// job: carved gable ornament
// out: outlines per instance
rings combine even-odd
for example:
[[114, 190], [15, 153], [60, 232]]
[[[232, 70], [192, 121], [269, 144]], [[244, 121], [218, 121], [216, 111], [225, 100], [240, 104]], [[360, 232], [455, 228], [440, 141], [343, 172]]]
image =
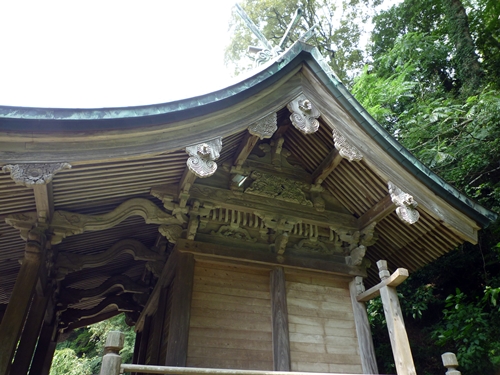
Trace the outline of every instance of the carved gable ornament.
[[275, 112], [257, 121], [248, 127], [248, 130], [251, 135], [258, 136], [260, 139], [271, 138], [277, 129], [277, 115]]
[[290, 119], [294, 127], [304, 134], [311, 134], [317, 131], [319, 127], [319, 122], [317, 119], [320, 115], [320, 113], [310, 100], [306, 98], [302, 93], [299, 97], [288, 104], [287, 107], [291, 113]]
[[333, 136], [334, 144], [335, 148], [339, 151], [339, 155], [346, 159], [348, 159], [350, 162], [355, 161], [360, 161], [363, 157], [363, 156], [358, 149], [350, 144], [345, 138], [337, 129], [333, 128], [332, 132]]
[[410, 224], [415, 224], [418, 220], [420, 215], [416, 208], [418, 204], [417, 203], [412, 196], [404, 192], [399, 188], [391, 182], [389, 180], [388, 187], [392, 202], [397, 206], [396, 212], [399, 218], [404, 221]]
[[190, 156], [187, 161], [187, 165], [190, 171], [200, 178], [204, 178], [212, 176], [217, 169], [217, 165], [215, 161], [219, 158], [222, 147], [222, 140], [221, 136], [216, 138], [196, 145], [186, 147], [186, 151]]
[[46, 163], [42, 164], [25, 164], [5, 165], [2, 169], [4, 173], [10, 172], [12, 178], [16, 184], [28, 187], [32, 187], [35, 185], [44, 185], [50, 183], [56, 173], [62, 170], [71, 168], [71, 165], [67, 163]]

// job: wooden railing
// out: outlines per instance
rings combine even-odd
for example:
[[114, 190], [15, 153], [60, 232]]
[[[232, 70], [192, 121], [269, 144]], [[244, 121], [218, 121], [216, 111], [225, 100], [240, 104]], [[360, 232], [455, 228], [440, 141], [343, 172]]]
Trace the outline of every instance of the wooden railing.
[[[273, 371], [244, 370], [228, 369], [204, 368], [182, 367], [130, 364], [122, 364], [119, 352], [123, 347], [124, 343], [124, 334], [117, 331], [110, 331], [107, 337], [101, 368], [100, 375], [119, 375], [128, 372], [154, 374], [187, 375], [333, 375], [331, 374], [326, 374], [306, 372], [297, 372]], [[457, 370], [458, 364], [455, 354], [451, 353], [443, 353], [442, 358], [443, 364], [447, 369], [446, 375], [461, 375], [461, 372]], [[336, 373], [335, 375], [349, 375], [347, 374], [340, 374]]]

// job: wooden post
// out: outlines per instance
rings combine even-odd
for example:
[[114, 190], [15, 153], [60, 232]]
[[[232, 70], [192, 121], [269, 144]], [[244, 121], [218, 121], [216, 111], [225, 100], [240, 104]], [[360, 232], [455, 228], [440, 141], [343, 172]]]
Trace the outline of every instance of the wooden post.
[[194, 254], [180, 253], [176, 273], [174, 280], [172, 300], [171, 314], [168, 337], [166, 360], [166, 366], [172, 366], [185, 367], [187, 359], [188, 340], [190, 320], [191, 304], [194, 273]]
[[442, 360], [443, 364], [447, 369], [446, 375], [461, 375], [460, 371], [456, 370], [456, 367], [458, 367], [458, 362], [455, 354], [450, 352], [445, 352], [447, 353], [442, 354]]
[[274, 371], [291, 371], [290, 353], [289, 330], [287, 305], [286, 294], [286, 286], [284, 270], [282, 267], [277, 267], [272, 270], [270, 274], [271, 301], [272, 313], [272, 330]]
[[57, 321], [52, 317], [52, 322], [44, 322], [42, 326], [39, 338], [29, 373], [29, 375], [47, 375], [49, 374], [54, 352], [57, 344]]
[[[393, 353], [396, 369], [398, 375], [416, 375], [414, 364], [401, 310], [395, 286], [383, 285], [380, 289], [380, 294], [382, 301]], [[381, 260], [376, 263], [379, 269], [379, 275], [382, 281], [387, 280], [390, 276], [387, 266], [387, 261]]]
[[11, 369], [11, 374], [22, 375], [28, 372], [33, 356], [34, 351], [40, 332], [41, 327], [46, 310], [48, 301], [49, 300], [48, 296], [41, 296], [35, 295], [32, 302], [30, 309], [22, 334]]
[[352, 306], [353, 306], [354, 319], [358, 341], [363, 372], [365, 374], [377, 374], [378, 370], [371, 331], [370, 325], [368, 319], [365, 303], [363, 302], [358, 302], [357, 297], [360, 293], [364, 292], [363, 277], [356, 277], [349, 283]]
[[28, 234], [28, 240], [25, 249], [25, 253], [21, 267], [17, 277], [11, 297], [0, 326], [0, 374], [8, 374], [12, 361], [29, 309], [32, 298], [39, 276], [39, 270], [42, 263], [41, 261], [45, 246], [45, 234], [40, 230], [31, 230]]
[[165, 339], [162, 337], [165, 318], [166, 305], [167, 303], [166, 288], [163, 288], [161, 291], [157, 309], [152, 319], [153, 330], [149, 338], [149, 345], [151, 346], [149, 364], [154, 365], [162, 365], [163, 358], [160, 359], [161, 342]]
[[100, 375], [120, 375], [121, 358], [118, 352], [123, 348], [124, 342], [124, 334], [118, 331], [112, 331], [108, 333], [105, 345], [101, 368]]

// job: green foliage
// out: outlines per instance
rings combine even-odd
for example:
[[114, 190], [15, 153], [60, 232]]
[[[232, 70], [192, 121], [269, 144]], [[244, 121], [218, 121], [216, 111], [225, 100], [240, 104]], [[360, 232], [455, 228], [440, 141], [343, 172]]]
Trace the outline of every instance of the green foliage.
[[[361, 47], [361, 40], [366, 22], [369, 18], [372, 7], [379, 4], [381, 0], [346, 0], [342, 1], [328, 0], [246, 0], [241, 2], [241, 5], [250, 18], [273, 46], [278, 46], [296, 10], [301, 7], [303, 11], [302, 19], [295, 29], [285, 49], [297, 40], [299, 36], [314, 25], [318, 25], [316, 35], [308, 42], [316, 46], [324, 56], [331, 57], [331, 65], [336, 73], [345, 83], [350, 84], [354, 75], [360, 72], [365, 62], [366, 54]], [[252, 46], [258, 46], [259, 42], [235, 12], [230, 27], [233, 33], [231, 43], [226, 50], [225, 57], [226, 65], [234, 64], [236, 74], [246, 70], [251, 66], [251, 61], [247, 57], [247, 47]]]
[[119, 314], [113, 318], [73, 331], [66, 341], [59, 343], [56, 349], [51, 369], [50, 375], [89, 375], [99, 373], [101, 364], [104, 346], [107, 335], [109, 331], [119, 331], [125, 333], [125, 340], [124, 347], [120, 353], [123, 363], [131, 363], [133, 353], [135, 338], [135, 331], [125, 323], [125, 314]]

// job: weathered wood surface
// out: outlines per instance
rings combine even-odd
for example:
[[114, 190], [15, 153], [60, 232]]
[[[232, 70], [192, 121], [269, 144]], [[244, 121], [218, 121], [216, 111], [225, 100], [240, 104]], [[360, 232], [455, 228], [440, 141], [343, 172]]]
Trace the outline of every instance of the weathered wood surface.
[[34, 352], [46, 311], [49, 298], [47, 295], [41, 296], [35, 294], [33, 298], [20, 341], [16, 351], [16, 354], [11, 369], [11, 374], [26, 374], [30, 366]]
[[153, 317], [152, 322], [152, 327], [149, 340], [149, 344], [151, 347], [150, 351], [148, 364], [163, 365], [163, 358], [160, 358], [160, 352], [162, 341], [164, 340], [163, 333], [163, 329], [165, 321], [165, 313], [167, 304], [166, 293], [166, 288], [163, 288], [160, 293], [160, 299], [159, 297], [158, 307]]
[[367, 314], [366, 307], [364, 302], [358, 302], [357, 295], [356, 278], [349, 283], [352, 307], [353, 307], [354, 319], [358, 341], [362, 367], [364, 374], [378, 374], [378, 369], [373, 342], [370, 325]]
[[26, 245], [25, 255], [13, 289], [12, 295], [0, 325], [0, 374], [8, 374], [11, 364], [29, 309], [39, 276], [39, 271], [42, 264], [42, 253], [45, 248], [45, 235], [38, 231], [31, 231], [28, 235], [28, 241]]
[[312, 176], [314, 184], [321, 184], [329, 174], [333, 172], [338, 165], [343, 159], [339, 153], [337, 149], [333, 149], [330, 153], [321, 163], [313, 173]]
[[238, 167], [242, 165], [245, 161], [257, 143], [259, 139], [259, 137], [255, 135], [251, 135], [250, 133], [247, 133], [244, 138], [236, 152], [234, 160], [233, 165]]
[[373, 223], [376, 223], [380, 221], [396, 209], [396, 205], [392, 202], [390, 194], [388, 195], [378, 202], [362, 215], [358, 220], [358, 224], [360, 229], [364, 228]]
[[108, 333], [105, 345], [105, 354], [103, 357], [101, 366], [100, 375], [119, 375], [120, 371], [121, 359], [119, 352], [123, 347], [125, 338], [123, 333], [116, 331], [112, 331]]
[[274, 254], [255, 251], [249, 251], [225, 246], [188, 240], [179, 239], [176, 244], [175, 248], [177, 251], [203, 255], [221, 259], [241, 261], [245, 261], [251, 263], [261, 264], [306, 270], [312, 270], [332, 274], [359, 276], [366, 276], [366, 270], [360, 267], [317, 259], [310, 259], [288, 255], [277, 256]]
[[362, 369], [357, 340], [348, 282], [345, 278], [327, 277], [313, 277], [309, 272], [301, 276], [299, 272], [286, 274], [286, 281], [290, 342], [291, 370], [297, 371], [361, 373]]
[[193, 288], [194, 267], [195, 265], [193, 254], [180, 254], [179, 260], [176, 269], [176, 274], [172, 291], [172, 304], [171, 308], [166, 359], [166, 364], [176, 366], [186, 366], [188, 346], [188, 340], [191, 311], [191, 304]]
[[57, 321], [51, 319], [51, 322], [44, 322], [41, 329], [36, 349], [33, 358], [30, 370], [29, 375], [47, 375], [49, 374], [52, 361], [57, 342]]
[[228, 264], [205, 262], [197, 262], [195, 269], [189, 335], [188, 357], [187, 366], [245, 369], [262, 369], [269, 370], [273, 369], [271, 310], [271, 304], [269, 270], [256, 269]]
[[272, 317], [274, 371], [290, 371], [290, 352], [289, 329], [288, 315], [286, 295], [286, 287], [285, 276], [283, 268], [279, 267], [272, 270], [270, 274], [271, 297]]
[[[414, 365], [411, 350], [408, 339], [396, 289], [394, 286], [383, 285], [380, 289], [380, 294], [382, 301], [393, 353], [396, 369], [398, 375], [416, 375], [416, 371]], [[380, 260], [377, 264], [382, 281], [388, 280], [389, 274], [386, 261]]]
[[409, 277], [409, 271], [403, 268], [398, 268], [395, 272], [386, 279], [381, 281], [380, 283], [360, 294], [356, 297], [358, 302], [366, 302], [374, 298], [379, 296], [381, 288], [386, 286], [395, 287], [399, 285], [403, 282]]

